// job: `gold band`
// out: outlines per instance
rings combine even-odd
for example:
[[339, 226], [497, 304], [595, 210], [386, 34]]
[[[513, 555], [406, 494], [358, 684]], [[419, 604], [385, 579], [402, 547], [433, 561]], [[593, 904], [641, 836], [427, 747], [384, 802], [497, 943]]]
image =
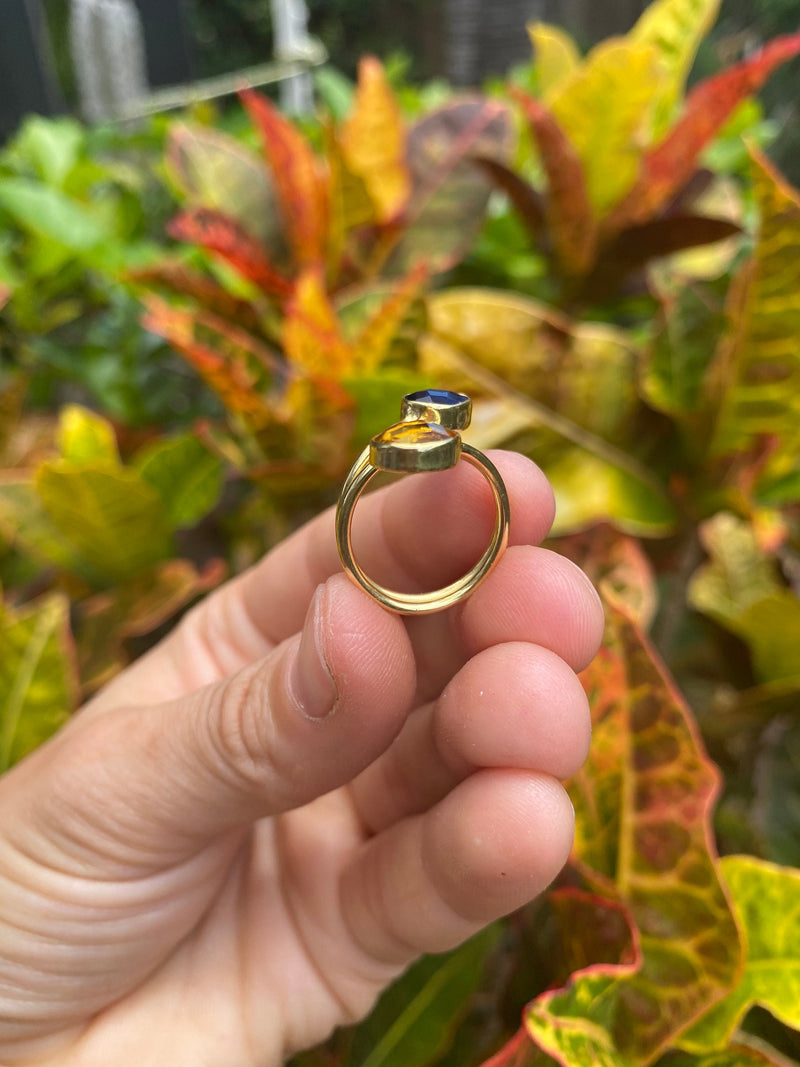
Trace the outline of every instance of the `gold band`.
[[[335, 526], [338, 551], [344, 568], [353, 581], [389, 611], [404, 614], [425, 614], [445, 609], [470, 595], [494, 568], [507, 545], [510, 514], [508, 494], [499, 472], [483, 453], [462, 441], [459, 431], [469, 424], [471, 404], [467, 396], [441, 391], [427, 391], [406, 396], [403, 401], [403, 420], [374, 438], [357, 459], [344, 483], [337, 508]], [[444, 587], [428, 593], [402, 593], [388, 589], [369, 577], [355, 560], [351, 540], [353, 514], [359, 498], [372, 478], [380, 471], [418, 472], [448, 469], [455, 466], [461, 458], [479, 470], [491, 486], [495, 505], [495, 525], [489, 544], [480, 558], [465, 575]]]

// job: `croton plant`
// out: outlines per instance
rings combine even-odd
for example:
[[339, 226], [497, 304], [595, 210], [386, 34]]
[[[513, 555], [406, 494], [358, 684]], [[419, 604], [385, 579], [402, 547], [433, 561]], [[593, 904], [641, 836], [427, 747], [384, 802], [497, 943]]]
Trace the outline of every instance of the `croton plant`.
[[[580, 563], [600, 588], [608, 611], [604, 647], [582, 677], [594, 712], [594, 741], [588, 762], [568, 785], [578, 817], [572, 862], [546, 895], [447, 956], [423, 959], [384, 995], [367, 1021], [298, 1058], [301, 1067], [541, 1067], [773, 1067], [800, 1062], [800, 259], [800, 196], [768, 161], [749, 99], [777, 66], [800, 54], [800, 33], [779, 39], [685, 91], [697, 49], [716, 16], [719, 0], [656, 0], [626, 37], [601, 42], [586, 55], [556, 26], [531, 25], [533, 62], [503, 90], [451, 99], [411, 121], [378, 60], [363, 60], [347, 114], [300, 128], [255, 91], [241, 95], [255, 135], [241, 140], [198, 122], [176, 121], [170, 129], [164, 167], [180, 203], [167, 253], [123, 279], [141, 296], [145, 326], [181, 353], [218, 400], [220, 414], [177, 436], [164, 426], [135, 431], [73, 402], [55, 415], [27, 410], [23, 376], [8, 376], [0, 402], [0, 580], [0, 771], [45, 739], [80, 700], [142, 649], [187, 603], [264, 549], [271, 539], [334, 496], [363, 439], [394, 419], [399, 394], [430, 383], [460, 389], [475, 397], [474, 445], [514, 447], [540, 462], [555, 487], [559, 509], [551, 545]], [[535, 269], [524, 291], [474, 284], [483, 233], [500, 220], [523, 234]], [[713, 147], [744, 128], [743, 167], [722, 174]], [[511, 277], [500, 251], [491, 278]]]

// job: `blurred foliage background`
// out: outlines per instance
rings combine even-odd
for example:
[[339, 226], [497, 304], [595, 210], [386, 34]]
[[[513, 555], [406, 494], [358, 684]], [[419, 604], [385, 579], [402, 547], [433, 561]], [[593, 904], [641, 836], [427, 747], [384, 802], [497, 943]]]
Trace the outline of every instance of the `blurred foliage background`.
[[[603, 592], [609, 622], [602, 652], [583, 676], [596, 723], [592, 755], [569, 786], [578, 819], [573, 861], [548, 894], [449, 956], [424, 959], [382, 998], [367, 1021], [298, 1058], [298, 1067], [417, 1065], [758, 1067], [800, 1064], [800, 216], [793, 118], [800, 46], [796, 4], [658, 0], [608, 39], [538, 20], [516, 26], [508, 62], [479, 89], [460, 93], [445, 80], [449, 31], [478, 67], [501, 53], [497, 20], [492, 57], [469, 52], [469, 33], [449, 21], [459, 4], [337, 2], [309, 6], [334, 62], [315, 73], [318, 113], [291, 121], [260, 91], [122, 125], [30, 115], [0, 152], [0, 771], [43, 742], [88, 695], [155, 641], [193, 601], [331, 502], [364, 440], [396, 419], [402, 393], [433, 384], [465, 390], [475, 398], [472, 444], [515, 448], [539, 462], [555, 486], [559, 512], [549, 545], [579, 562]], [[192, 25], [202, 74], [262, 61], [272, 42], [264, 4], [196, 2]], [[66, 9], [55, 0], [47, 8], [57, 41]], [[472, 33], [485, 9], [471, 0]], [[577, 23], [581, 3], [563, 9]]]

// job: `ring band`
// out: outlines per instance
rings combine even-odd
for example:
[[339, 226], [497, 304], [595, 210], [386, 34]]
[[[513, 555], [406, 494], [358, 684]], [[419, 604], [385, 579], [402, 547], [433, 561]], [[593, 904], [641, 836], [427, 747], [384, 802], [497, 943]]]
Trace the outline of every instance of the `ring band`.
[[[388, 610], [402, 614], [425, 614], [448, 608], [470, 595], [492, 570], [507, 546], [510, 512], [507, 490], [496, 467], [483, 453], [462, 441], [460, 432], [470, 424], [472, 403], [467, 395], [441, 390], [429, 390], [405, 395], [401, 410], [402, 420], [374, 437], [355, 462], [344, 483], [337, 507], [335, 524], [338, 552], [344, 568], [352, 580]], [[495, 525], [490, 542], [480, 558], [465, 575], [440, 589], [425, 593], [401, 593], [382, 586], [367, 575], [355, 559], [351, 541], [353, 515], [358, 500], [372, 478], [381, 471], [400, 472], [427, 472], [449, 469], [456, 466], [461, 458], [479, 470], [489, 483], [495, 504]]]

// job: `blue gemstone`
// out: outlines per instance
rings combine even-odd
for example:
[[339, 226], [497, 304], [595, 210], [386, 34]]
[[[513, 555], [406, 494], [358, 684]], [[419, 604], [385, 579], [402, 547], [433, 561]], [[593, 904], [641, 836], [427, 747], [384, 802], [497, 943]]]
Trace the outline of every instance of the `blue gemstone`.
[[452, 406], [464, 403], [470, 398], [462, 394], [446, 390], [429, 389], [412, 393], [407, 396], [407, 401], [428, 404], [434, 404], [442, 406]]

